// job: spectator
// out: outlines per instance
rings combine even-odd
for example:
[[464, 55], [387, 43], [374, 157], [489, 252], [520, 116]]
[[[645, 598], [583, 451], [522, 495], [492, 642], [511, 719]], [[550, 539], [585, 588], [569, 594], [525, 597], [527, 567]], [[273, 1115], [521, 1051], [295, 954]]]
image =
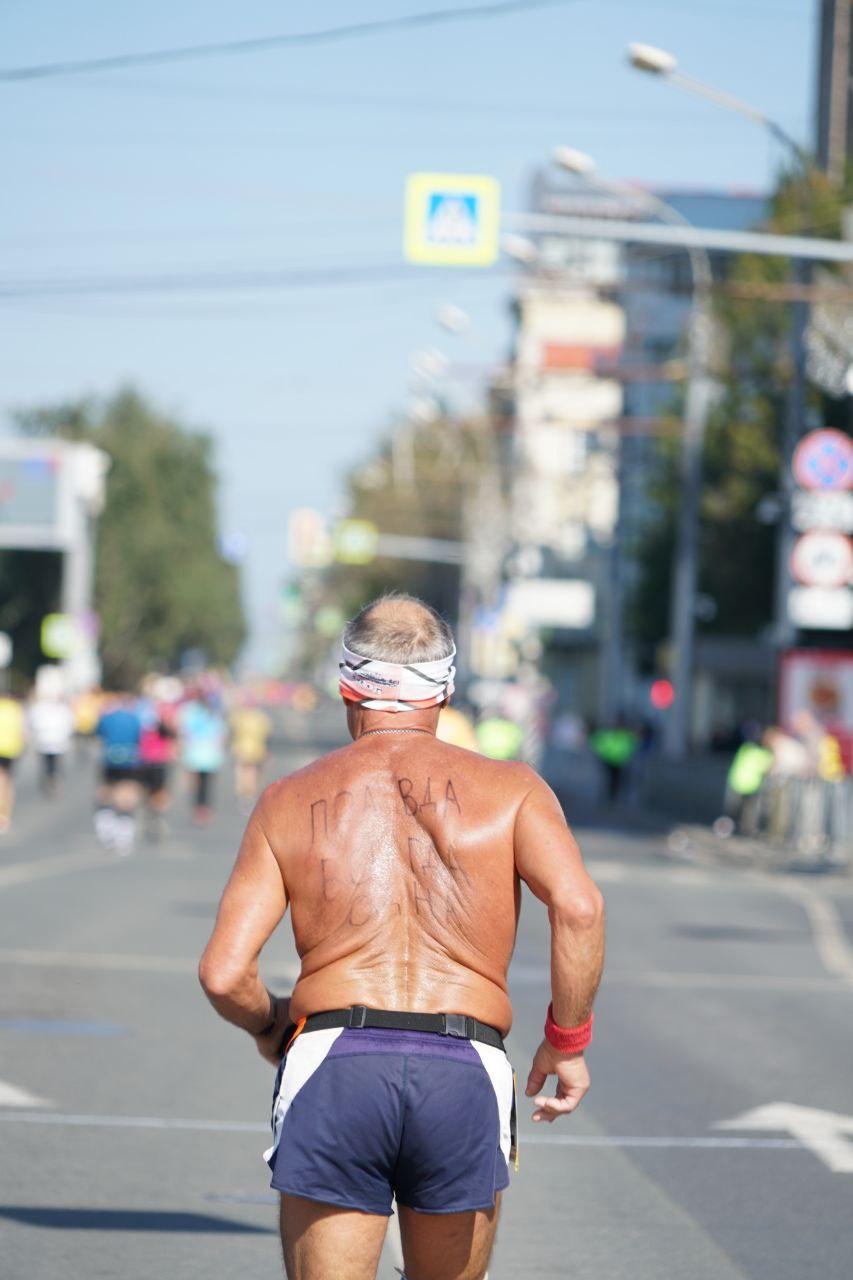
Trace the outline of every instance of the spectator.
[[199, 689], [184, 705], [179, 713], [178, 724], [181, 742], [181, 761], [193, 778], [193, 794], [194, 820], [201, 825], [207, 824], [212, 816], [212, 791], [214, 777], [223, 765], [226, 731], [225, 720], [210, 696]]
[[14, 807], [14, 791], [13, 769], [24, 748], [25, 742], [25, 716], [19, 700], [11, 694], [5, 693], [0, 696], [0, 834], [4, 834], [9, 830]]
[[54, 795], [58, 787], [61, 763], [71, 744], [74, 731], [74, 717], [71, 707], [62, 693], [61, 678], [57, 668], [48, 667], [41, 670], [55, 674], [41, 676], [37, 681], [36, 692], [29, 711], [29, 725], [33, 741], [40, 758], [40, 787], [44, 795]]

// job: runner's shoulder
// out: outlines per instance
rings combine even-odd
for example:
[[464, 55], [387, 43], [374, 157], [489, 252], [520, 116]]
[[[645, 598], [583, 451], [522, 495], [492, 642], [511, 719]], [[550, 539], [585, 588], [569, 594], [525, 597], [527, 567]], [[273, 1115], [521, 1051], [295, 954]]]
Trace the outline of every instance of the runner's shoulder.
[[532, 789], [547, 786], [538, 773], [528, 764], [522, 761], [510, 760], [496, 760], [483, 756], [476, 756], [484, 779], [491, 785], [500, 787], [503, 794], [518, 796], [519, 804]]
[[267, 808], [279, 808], [299, 800], [306, 792], [325, 782], [337, 771], [342, 769], [348, 758], [348, 752], [353, 744], [348, 744], [306, 764], [301, 768], [272, 781], [263, 789], [258, 804]]

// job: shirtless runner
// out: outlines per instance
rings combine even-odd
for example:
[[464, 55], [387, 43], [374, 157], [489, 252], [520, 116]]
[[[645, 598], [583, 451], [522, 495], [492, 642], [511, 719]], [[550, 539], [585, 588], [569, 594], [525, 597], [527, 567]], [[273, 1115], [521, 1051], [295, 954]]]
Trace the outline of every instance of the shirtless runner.
[[[516, 935], [522, 879], [548, 907], [551, 930], [552, 1008], [527, 1081], [536, 1121], [551, 1121], [576, 1109], [590, 1083], [582, 1050], [589, 1041], [592, 1005], [603, 963], [603, 905], [552, 792], [526, 764], [490, 761], [434, 737], [440, 709], [453, 690], [451, 631], [429, 607], [409, 597], [391, 595], [362, 610], [345, 631], [341, 683], [352, 744], [267, 787], [251, 817], [200, 968], [201, 983], [218, 1013], [254, 1036], [261, 1054], [279, 1068], [273, 1108], [272, 1184], [281, 1194], [281, 1233], [288, 1280], [374, 1280], [393, 1198], [397, 1201], [406, 1280], [483, 1280], [494, 1240], [501, 1192], [508, 1184], [514, 1108], [512, 1071], [502, 1045], [513, 1020], [506, 977]], [[258, 977], [258, 955], [290, 905], [301, 973], [290, 998], [271, 996]], [[542, 1092], [549, 1075], [557, 1076], [555, 1097]]]

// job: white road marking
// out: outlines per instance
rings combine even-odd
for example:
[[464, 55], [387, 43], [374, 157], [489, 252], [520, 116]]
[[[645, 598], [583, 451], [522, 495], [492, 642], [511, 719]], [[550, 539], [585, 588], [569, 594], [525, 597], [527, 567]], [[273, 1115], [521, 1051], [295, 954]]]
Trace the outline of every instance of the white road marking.
[[626, 878], [627, 870], [623, 865], [614, 862], [591, 859], [586, 862], [587, 871], [597, 881], [603, 883], [621, 881]]
[[791, 1150], [800, 1148], [800, 1144], [794, 1138], [720, 1138], [700, 1136], [622, 1136], [549, 1133], [538, 1131], [531, 1132], [522, 1130], [519, 1138], [520, 1150], [529, 1144], [545, 1146], [554, 1145], [594, 1148], [708, 1149], [750, 1149]]
[[32, 1108], [50, 1105], [47, 1101], [25, 1089], [2, 1080], [0, 1080], [0, 1107]]
[[[781, 1138], [734, 1136], [626, 1135], [565, 1134], [539, 1130], [521, 1130], [520, 1141], [522, 1149], [527, 1145], [593, 1148], [697, 1149], [703, 1150], [802, 1150], [803, 1144], [796, 1138]], [[214, 1120], [168, 1117], [68, 1114], [36, 1111], [11, 1111], [6, 1113], [0, 1112], [0, 1123], [16, 1123], [64, 1127], [85, 1127], [136, 1130], [185, 1131], [219, 1133], [269, 1133], [269, 1124], [265, 1122]]]
[[119, 859], [110, 857], [104, 853], [65, 854], [22, 863], [16, 863], [0, 868], [0, 889], [7, 888], [55, 875], [76, 871], [119, 865]]
[[820, 991], [848, 993], [849, 989], [846, 983], [840, 983], [836, 978], [824, 977], [804, 977], [767, 974], [685, 973], [674, 971], [650, 971], [645, 972], [605, 975], [605, 981], [617, 985], [669, 988], [699, 988], [789, 991]]
[[784, 882], [775, 886], [777, 890], [800, 904], [807, 915], [811, 928], [815, 946], [822, 964], [828, 973], [853, 985], [853, 951], [847, 939], [842, 921], [834, 904], [827, 898], [809, 886], [796, 882]]
[[53, 967], [183, 973], [194, 973], [197, 967], [198, 961], [188, 957], [108, 953], [63, 952], [34, 949], [18, 949], [6, 948], [0, 950], [0, 963]]
[[[605, 985], [661, 988], [835, 992], [849, 995], [850, 986], [834, 977], [806, 977], [763, 974], [741, 974], [665, 971], [616, 972], [605, 973]], [[27, 966], [196, 975], [197, 958], [189, 957], [100, 952], [73, 952], [28, 948], [0, 948], [0, 964]], [[551, 979], [548, 965], [536, 965], [518, 961], [511, 966], [510, 981], [515, 986], [547, 984]], [[272, 981], [295, 982], [299, 975], [299, 968], [271, 961], [269, 968]]]
[[68, 1113], [20, 1111], [16, 1112], [0, 1113], [0, 1123], [16, 1123], [53, 1125], [63, 1127], [84, 1127], [153, 1130], [169, 1130], [226, 1133], [233, 1132], [270, 1134], [269, 1122], [213, 1120], [182, 1118], [131, 1116], [92, 1115]]
[[[25, 948], [0, 948], [0, 964], [125, 971], [177, 973], [195, 975], [199, 959], [188, 957], [100, 952], [70, 952]], [[278, 964], [272, 961], [269, 967], [274, 978], [284, 981], [295, 981], [299, 974], [298, 967]]]
[[772, 1130], [789, 1132], [795, 1141], [810, 1151], [834, 1172], [853, 1174], [853, 1117], [790, 1103], [778, 1102], [759, 1107], [717, 1124], [715, 1128], [749, 1130]]
[[[850, 994], [849, 986], [835, 978], [818, 976], [806, 977], [765, 974], [688, 973], [675, 971], [605, 972], [604, 986], [627, 986], [631, 987], [736, 990], [808, 991]], [[511, 966], [509, 978], [511, 986], [547, 986], [550, 982], [550, 968], [546, 965], [534, 965], [519, 961]]]

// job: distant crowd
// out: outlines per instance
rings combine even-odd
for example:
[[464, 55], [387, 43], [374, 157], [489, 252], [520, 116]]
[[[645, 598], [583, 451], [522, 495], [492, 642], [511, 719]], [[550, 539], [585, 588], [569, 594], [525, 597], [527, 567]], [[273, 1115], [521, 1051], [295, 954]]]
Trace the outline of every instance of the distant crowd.
[[273, 721], [250, 690], [227, 685], [214, 672], [185, 680], [172, 676], [151, 675], [137, 692], [91, 690], [72, 697], [65, 695], [61, 670], [53, 665], [41, 668], [28, 699], [0, 693], [0, 834], [10, 829], [15, 803], [14, 769], [28, 747], [37, 754], [39, 765], [39, 789], [46, 798], [58, 792], [67, 755], [75, 748], [87, 754], [99, 749], [100, 767], [96, 788], [95, 831], [102, 844], [120, 854], [132, 852], [141, 822], [149, 839], [159, 839], [165, 830], [176, 768], [184, 771], [189, 787], [193, 817], [197, 824], [209, 823], [213, 810], [215, 780], [230, 754], [233, 764], [236, 799], [247, 812], [259, 793]]

